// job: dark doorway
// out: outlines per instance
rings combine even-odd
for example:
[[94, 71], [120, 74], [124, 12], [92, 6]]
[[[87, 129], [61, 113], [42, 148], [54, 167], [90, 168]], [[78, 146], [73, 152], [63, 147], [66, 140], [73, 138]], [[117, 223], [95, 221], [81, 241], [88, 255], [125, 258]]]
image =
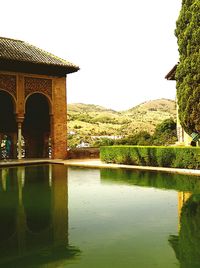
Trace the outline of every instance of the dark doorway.
[[39, 93], [35, 93], [28, 97], [26, 102], [25, 115], [25, 119], [23, 125], [23, 135], [25, 139], [25, 157], [30, 158], [39, 158], [48, 157], [48, 145], [50, 129], [49, 103], [48, 102], [47, 97]]
[[[17, 127], [15, 115], [14, 106], [14, 101], [11, 95], [5, 91], [0, 90], [0, 143], [7, 135], [11, 141], [12, 145], [10, 155], [11, 158], [13, 158], [15, 154], [15, 149], [16, 149], [14, 145], [17, 135]], [[0, 154], [0, 159], [2, 156], [2, 151]]]

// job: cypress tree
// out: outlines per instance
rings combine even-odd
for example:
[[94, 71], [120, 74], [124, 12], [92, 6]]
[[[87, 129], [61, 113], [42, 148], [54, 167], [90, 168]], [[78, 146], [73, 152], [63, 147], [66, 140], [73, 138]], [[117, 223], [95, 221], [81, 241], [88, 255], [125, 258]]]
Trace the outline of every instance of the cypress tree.
[[182, 7], [177, 21], [176, 26], [175, 34], [177, 38], [179, 51], [179, 63], [177, 67], [176, 73], [177, 97], [179, 109], [179, 116], [181, 124], [185, 131], [189, 134], [193, 132], [200, 133], [200, 0], [182, 0]]

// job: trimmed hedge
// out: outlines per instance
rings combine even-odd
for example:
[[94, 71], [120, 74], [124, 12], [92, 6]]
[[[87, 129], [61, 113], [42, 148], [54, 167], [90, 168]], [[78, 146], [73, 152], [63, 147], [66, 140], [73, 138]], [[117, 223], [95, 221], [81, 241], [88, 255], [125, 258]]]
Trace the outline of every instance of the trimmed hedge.
[[100, 148], [100, 159], [107, 163], [112, 163], [125, 164], [147, 166], [170, 167], [181, 168], [200, 169], [200, 147], [175, 147], [153, 146], [104, 146]]

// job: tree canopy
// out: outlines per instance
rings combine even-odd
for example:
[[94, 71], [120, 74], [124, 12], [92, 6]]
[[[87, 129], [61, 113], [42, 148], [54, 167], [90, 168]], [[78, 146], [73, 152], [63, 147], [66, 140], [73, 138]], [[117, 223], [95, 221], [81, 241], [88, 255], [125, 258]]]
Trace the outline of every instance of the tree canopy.
[[182, 7], [177, 22], [175, 33], [178, 41], [179, 53], [180, 57], [179, 62], [176, 73], [177, 89], [177, 95], [179, 110], [179, 116], [181, 124], [186, 132], [190, 134], [193, 132], [200, 132], [200, 14], [200, 0], [182, 0]]

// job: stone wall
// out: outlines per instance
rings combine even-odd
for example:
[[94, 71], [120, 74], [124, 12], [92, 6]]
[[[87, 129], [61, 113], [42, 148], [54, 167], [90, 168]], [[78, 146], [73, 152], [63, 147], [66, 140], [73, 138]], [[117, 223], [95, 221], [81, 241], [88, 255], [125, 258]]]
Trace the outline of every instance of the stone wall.
[[52, 139], [52, 158], [66, 159], [67, 155], [67, 111], [66, 90], [66, 79], [64, 78], [57, 78], [53, 80], [53, 112], [51, 121]]
[[67, 158], [70, 159], [86, 159], [86, 158], [90, 159], [95, 158], [99, 158], [99, 148], [75, 148], [77, 149], [72, 149], [68, 151], [68, 153]]

